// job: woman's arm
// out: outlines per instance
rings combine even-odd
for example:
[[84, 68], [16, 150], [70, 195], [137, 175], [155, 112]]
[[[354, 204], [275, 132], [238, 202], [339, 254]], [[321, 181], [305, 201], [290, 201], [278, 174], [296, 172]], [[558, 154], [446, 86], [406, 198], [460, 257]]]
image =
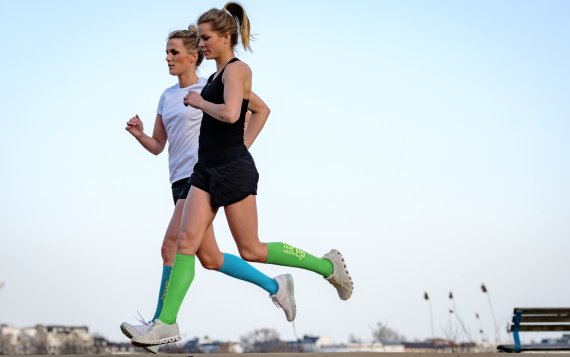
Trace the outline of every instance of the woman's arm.
[[264, 101], [253, 92], [251, 92], [249, 104], [248, 109], [251, 113], [249, 121], [244, 134], [244, 142], [247, 148], [249, 149], [260, 132], [265, 124], [270, 113], [270, 110]]
[[157, 114], [155, 121], [152, 138], [144, 133], [144, 126], [138, 114], [127, 122], [126, 130], [134, 136], [144, 148], [153, 154], [156, 155], [160, 154], [164, 149], [167, 141], [167, 135], [163, 124], [161, 115]]
[[224, 104], [215, 104], [205, 100], [196, 92], [190, 91], [184, 99], [184, 104], [201, 110], [216, 119], [228, 123], [234, 123], [238, 121], [240, 115], [241, 107], [244, 96], [249, 96], [251, 89], [251, 70], [244, 62], [236, 62], [227, 66], [223, 74], [224, 88]]

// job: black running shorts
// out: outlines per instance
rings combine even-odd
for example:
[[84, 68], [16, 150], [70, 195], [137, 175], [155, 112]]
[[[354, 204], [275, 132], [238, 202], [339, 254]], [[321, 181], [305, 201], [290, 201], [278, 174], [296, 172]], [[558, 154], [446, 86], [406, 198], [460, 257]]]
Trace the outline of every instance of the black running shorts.
[[190, 184], [210, 194], [212, 206], [216, 208], [233, 204], [242, 200], [248, 196], [257, 194], [257, 187], [259, 176], [252, 156], [244, 145], [240, 145], [212, 153], [199, 153], [199, 159], [190, 178]]
[[171, 188], [172, 190], [172, 194], [175, 206], [179, 199], [186, 199], [190, 188], [189, 178], [188, 177], [177, 181], [173, 183]]

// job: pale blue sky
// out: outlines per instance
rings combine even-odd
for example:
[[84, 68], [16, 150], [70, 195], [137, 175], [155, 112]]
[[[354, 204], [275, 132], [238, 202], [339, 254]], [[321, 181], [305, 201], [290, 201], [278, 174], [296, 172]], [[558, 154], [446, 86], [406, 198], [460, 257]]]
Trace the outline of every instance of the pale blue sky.
[[[489, 287], [499, 325], [505, 326], [514, 306], [567, 306], [570, 294], [567, 276], [570, 226], [570, 23], [570, 3], [566, 1], [243, 1], [256, 36], [253, 54], [238, 51], [254, 72], [254, 89], [273, 110], [268, 122], [252, 151], [261, 174], [258, 200], [261, 238], [267, 241], [284, 241], [320, 256], [333, 247], [343, 251], [356, 284], [353, 299], [341, 303], [328, 283], [310, 272], [273, 266], [255, 265], [271, 276], [290, 271], [295, 277], [298, 308], [297, 333], [327, 335], [342, 343], [352, 334], [370, 340], [370, 327], [382, 321], [410, 339], [430, 337], [429, 309], [422, 297], [426, 289], [432, 297], [436, 334], [441, 336], [449, 321], [447, 293], [454, 291], [458, 311], [474, 337], [478, 332], [474, 312], [480, 313], [486, 335], [493, 337], [492, 319], [486, 296], [478, 288], [483, 281]], [[7, 284], [0, 292], [0, 322], [23, 327], [37, 323], [83, 324], [111, 339], [123, 339], [118, 327], [123, 320], [131, 320], [138, 309], [150, 319], [154, 309], [161, 269], [160, 243], [172, 210], [166, 153], [156, 158], [142, 149], [124, 129], [124, 123], [138, 112], [150, 134], [160, 93], [177, 80], [168, 74], [164, 59], [165, 38], [171, 30], [184, 28], [210, 7], [221, 7], [224, 2], [204, 1], [0, 1], [0, 96], [3, 106], [0, 190], [0, 280]], [[276, 328], [284, 339], [294, 338], [292, 329], [261, 289], [201, 268], [178, 319], [185, 337], [206, 336], [234, 340], [258, 327]], [[215, 223], [221, 249], [236, 253], [222, 213]], [[206, 62], [199, 72], [204, 77], [213, 72], [215, 65]]]

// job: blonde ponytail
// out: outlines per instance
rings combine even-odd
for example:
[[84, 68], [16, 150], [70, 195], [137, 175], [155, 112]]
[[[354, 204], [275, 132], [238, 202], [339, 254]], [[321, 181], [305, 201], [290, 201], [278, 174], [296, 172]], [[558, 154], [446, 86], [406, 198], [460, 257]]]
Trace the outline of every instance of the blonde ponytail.
[[238, 44], [238, 38], [241, 38], [243, 48], [247, 51], [252, 51], [250, 44], [252, 37], [250, 30], [250, 21], [244, 9], [239, 3], [233, 2], [227, 2], [222, 9], [211, 9], [200, 16], [198, 20], [198, 24], [206, 23], [210, 23], [213, 30], [219, 33], [229, 33], [232, 48]]

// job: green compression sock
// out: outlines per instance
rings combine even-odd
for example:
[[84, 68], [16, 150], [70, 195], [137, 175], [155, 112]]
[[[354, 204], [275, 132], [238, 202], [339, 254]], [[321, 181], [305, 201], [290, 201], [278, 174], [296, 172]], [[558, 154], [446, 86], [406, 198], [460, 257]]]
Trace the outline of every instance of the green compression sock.
[[300, 249], [294, 247], [285, 243], [277, 242], [268, 243], [268, 255], [266, 263], [271, 264], [294, 267], [305, 269], [315, 272], [325, 277], [329, 277], [333, 272], [333, 266], [330, 260], [322, 258], [318, 258]]
[[176, 254], [176, 256], [167, 288], [162, 310], [159, 317], [160, 321], [166, 324], [172, 324], [176, 323], [177, 315], [183, 300], [195, 276], [195, 256], [191, 255]]

